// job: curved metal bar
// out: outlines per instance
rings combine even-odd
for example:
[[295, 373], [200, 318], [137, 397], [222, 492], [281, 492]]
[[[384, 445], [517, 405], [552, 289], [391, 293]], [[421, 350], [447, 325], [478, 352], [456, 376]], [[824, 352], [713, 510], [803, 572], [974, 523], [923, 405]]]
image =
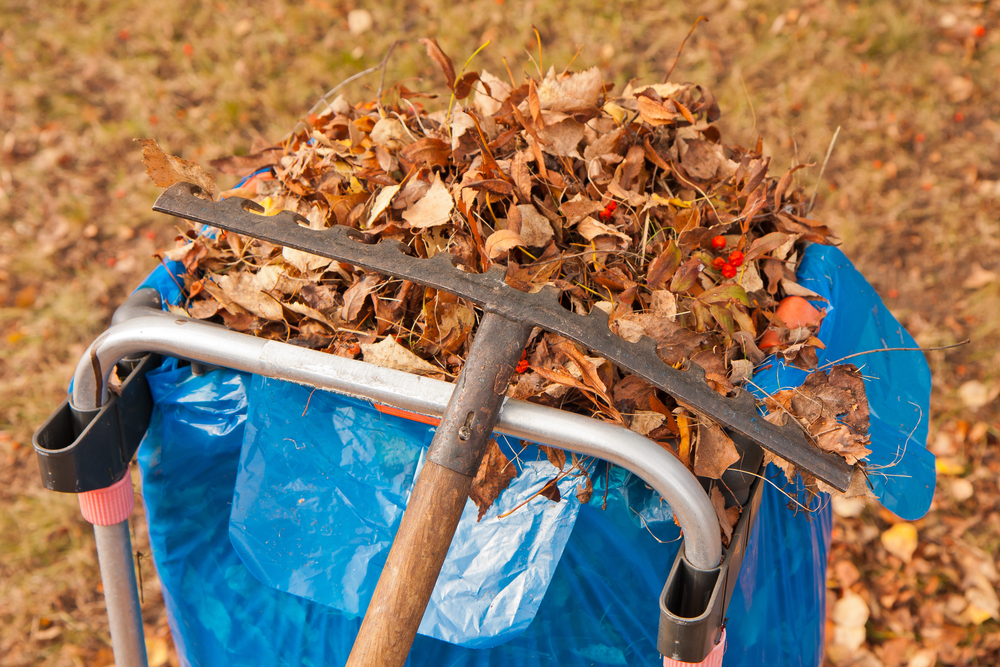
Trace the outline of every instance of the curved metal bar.
[[[120, 359], [151, 351], [360, 397], [403, 410], [437, 416], [443, 415], [453, 389], [451, 384], [313, 350], [256, 338], [196, 320], [149, 309], [149, 313], [115, 325], [94, 341], [77, 366], [72, 401], [77, 410], [98, 407], [98, 388], [103, 398], [109, 372]], [[524, 401], [509, 400], [504, 403], [496, 430], [505, 434], [609, 461], [641, 477], [670, 504], [684, 533], [686, 555], [694, 566], [708, 570], [720, 565], [721, 543], [717, 517], [708, 497], [695, 476], [674, 457], [649, 439], [622, 427]]]

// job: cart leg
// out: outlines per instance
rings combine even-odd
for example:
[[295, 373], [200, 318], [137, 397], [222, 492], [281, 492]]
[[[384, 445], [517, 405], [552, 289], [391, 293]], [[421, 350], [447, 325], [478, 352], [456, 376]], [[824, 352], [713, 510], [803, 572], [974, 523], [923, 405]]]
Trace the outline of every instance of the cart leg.
[[86, 519], [93, 524], [115, 662], [117, 667], [148, 667], [144, 638], [144, 631], [138, 594], [128, 520], [134, 506], [134, 500], [131, 478], [126, 470], [125, 476], [109, 488], [79, 494], [81, 509]]
[[493, 433], [507, 386], [529, 336], [530, 327], [487, 313], [482, 322], [444, 416], [431, 444], [426, 462], [418, 477], [380, 578], [347, 662], [347, 667], [401, 667], [406, 660], [465, 506], [472, 483]]

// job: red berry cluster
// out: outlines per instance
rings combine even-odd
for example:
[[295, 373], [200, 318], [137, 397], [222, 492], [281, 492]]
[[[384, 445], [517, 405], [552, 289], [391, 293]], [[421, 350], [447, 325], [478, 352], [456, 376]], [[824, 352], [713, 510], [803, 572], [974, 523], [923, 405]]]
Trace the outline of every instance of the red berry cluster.
[[599, 216], [602, 221], [606, 221], [610, 219], [617, 207], [617, 203], [614, 201], [610, 201], [606, 206], [599, 214]]
[[515, 369], [516, 373], [523, 373], [527, 371], [529, 367], [529, 363], [526, 357], [526, 349], [522, 353], [521, 358], [517, 365]]
[[[721, 272], [725, 278], [731, 278], [735, 277], [737, 273], [736, 268], [740, 266], [744, 260], [744, 253], [738, 250], [733, 250], [729, 255], [728, 259], [720, 256], [713, 260], [713, 267]], [[723, 250], [727, 244], [726, 238], [720, 235], [714, 237], [711, 242], [713, 247], [717, 250]]]

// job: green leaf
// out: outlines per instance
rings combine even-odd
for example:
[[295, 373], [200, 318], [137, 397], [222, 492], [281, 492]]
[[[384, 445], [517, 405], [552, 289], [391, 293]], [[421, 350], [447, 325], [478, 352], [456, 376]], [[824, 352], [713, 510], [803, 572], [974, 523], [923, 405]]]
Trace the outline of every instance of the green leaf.
[[733, 316], [729, 309], [725, 307], [713, 304], [708, 306], [711, 314], [716, 321], [730, 337], [734, 335], [736, 327]]
[[704, 269], [704, 264], [697, 258], [691, 258], [684, 262], [674, 275], [671, 283], [670, 290], [675, 293], [681, 293], [685, 292], [693, 286], [699, 275]]
[[749, 300], [744, 288], [736, 284], [722, 284], [707, 290], [697, 298], [705, 304], [727, 304], [733, 301], [737, 301], [749, 307]]

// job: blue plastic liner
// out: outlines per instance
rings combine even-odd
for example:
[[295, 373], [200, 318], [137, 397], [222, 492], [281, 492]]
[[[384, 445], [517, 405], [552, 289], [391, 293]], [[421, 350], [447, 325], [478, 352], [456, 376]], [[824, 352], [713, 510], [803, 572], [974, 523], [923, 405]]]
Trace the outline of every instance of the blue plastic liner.
[[[316, 391], [303, 418], [303, 389], [221, 369], [196, 378], [172, 361], [147, 376], [157, 405], [139, 456], [152, 548], [181, 661], [193, 665], [343, 665], [360, 623], [364, 596], [385, 556], [365, 557], [360, 538], [352, 545], [347, 526], [369, 526], [368, 545], [388, 543], [398, 523], [397, 511], [430, 433], [428, 427], [381, 414], [359, 401]], [[559, 557], [555, 548], [525, 540], [527, 550], [554, 565], [532, 619], [517, 611], [505, 614], [508, 629], [487, 628], [498, 616], [480, 623], [486, 648], [466, 648], [418, 635], [409, 665], [647, 665], [656, 663], [657, 597], [680, 544], [678, 532], [658, 499], [638, 480], [615, 469], [602, 512], [604, 467], [597, 467], [592, 504], [581, 506], [571, 491], [564, 493], [562, 523], [576, 522]], [[825, 611], [825, 568], [830, 532], [830, 511], [823, 497], [812, 515], [790, 509], [788, 499], [768, 484], [729, 611], [727, 665], [818, 665], [822, 658]], [[933, 457], [925, 451], [930, 374], [920, 353], [878, 353], [850, 360], [863, 367], [872, 410], [873, 467], [894, 462], [892, 469], [873, 470], [872, 481], [884, 505], [906, 519], [925, 513], [934, 487]], [[799, 281], [832, 301], [819, 336], [827, 345], [820, 363], [866, 349], [914, 345], [839, 250], [812, 245], [800, 264]], [[365, 456], [386, 473], [378, 483], [387, 485], [374, 500], [359, 482], [332, 514], [329, 488], [351, 488]], [[765, 392], [797, 385], [806, 375], [778, 364], [753, 379]], [[469, 600], [490, 596], [519, 575], [502, 565], [499, 580], [482, 579], [469, 589]], [[383, 452], [370, 446], [372, 428], [404, 442]], [[461, 623], [441, 617], [435, 623], [474, 638], [475, 622]], [[341, 478], [329, 487], [322, 482], [327, 475]], [[521, 558], [513, 558], [521, 573], [527, 572]], [[350, 503], [350, 522], [341, 518]]]
[[[246, 428], [231, 518], [230, 537], [239, 556], [258, 580], [274, 588], [326, 604], [352, 617], [362, 616], [369, 603], [434, 429], [428, 425], [377, 412], [369, 403], [255, 376], [249, 388], [250, 417]], [[521, 632], [529, 624], [541, 602], [574, 524], [580, 506], [573, 496], [584, 478], [568, 476], [559, 482], [560, 494], [574, 500], [554, 504], [541, 496], [505, 518], [498, 518], [543, 487], [558, 471], [532, 447], [523, 450], [516, 439], [499, 438], [502, 447], [520, 473], [480, 522], [476, 505], [469, 500], [418, 632], [462, 646], [481, 648], [496, 645]]]

